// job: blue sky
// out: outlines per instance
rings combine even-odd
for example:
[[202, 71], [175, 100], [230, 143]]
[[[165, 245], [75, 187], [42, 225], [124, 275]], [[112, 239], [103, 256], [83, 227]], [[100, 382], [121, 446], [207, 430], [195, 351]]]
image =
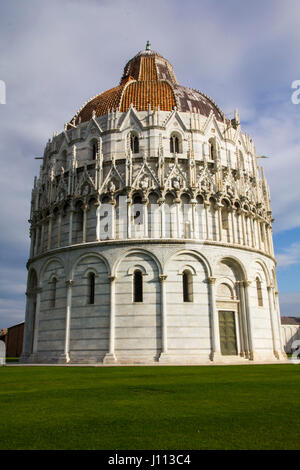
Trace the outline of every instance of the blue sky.
[[274, 218], [274, 238], [278, 264], [281, 313], [287, 315], [300, 315], [300, 132], [300, 105], [291, 104], [292, 82], [300, 78], [300, 61], [299, 57], [300, 30], [299, 26], [300, 4], [299, 0], [253, 0], [249, 2], [237, 0], [150, 0], [118, 0], [112, 1], [90, 0], [41, 0], [11, 1], [0, 0], [0, 80], [5, 81], [7, 89], [6, 105], [0, 104], [0, 193], [1, 197], [0, 264], [0, 328], [12, 325], [24, 319], [26, 280], [26, 265], [29, 249], [29, 229], [28, 222], [31, 191], [34, 176], [39, 174], [39, 161], [33, 157], [42, 155], [45, 144], [54, 131], [61, 131], [65, 122], [69, 120], [83, 103], [96, 94], [118, 84], [124, 64], [141, 49], [149, 38], [153, 48], [171, 61], [180, 84], [201, 90], [212, 97], [229, 117], [233, 117], [234, 107], [239, 109], [242, 127], [254, 140], [258, 155], [269, 155], [269, 159], [261, 160], [270, 185]]

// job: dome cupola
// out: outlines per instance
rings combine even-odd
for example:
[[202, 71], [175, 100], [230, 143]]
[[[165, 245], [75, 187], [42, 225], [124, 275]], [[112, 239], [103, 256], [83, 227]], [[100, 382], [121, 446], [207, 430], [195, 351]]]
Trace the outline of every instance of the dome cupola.
[[215, 103], [208, 97], [202, 93], [196, 90], [184, 87], [178, 84], [173, 68], [169, 61], [155, 51], [151, 50], [149, 40], [145, 50], [140, 51], [131, 59], [126, 63], [119, 85], [97, 95], [88, 101], [77, 113], [71, 121], [75, 125], [90, 120], [93, 116], [98, 117], [106, 114], [112, 110], [117, 110], [121, 112], [126, 112], [131, 105], [138, 111], [147, 111], [149, 108], [153, 110], [158, 108], [162, 111], [171, 111], [176, 107], [178, 111], [198, 113], [205, 116], [209, 115], [212, 110], [217, 120], [222, 122], [226, 119], [223, 113]]

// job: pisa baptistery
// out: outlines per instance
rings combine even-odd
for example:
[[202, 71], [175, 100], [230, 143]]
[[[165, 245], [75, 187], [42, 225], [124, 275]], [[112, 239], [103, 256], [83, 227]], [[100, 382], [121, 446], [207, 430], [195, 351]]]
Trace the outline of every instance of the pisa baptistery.
[[22, 361], [34, 363], [200, 364], [218, 362], [277, 361], [285, 358], [280, 331], [280, 317], [272, 236], [272, 216], [269, 190], [263, 171], [259, 170], [253, 141], [241, 128], [238, 112], [229, 120], [214, 101], [202, 92], [179, 85], [171, 64], [147, 44], [146, 49], [138, 53], [126, 64], [119, 84], [93, 97], [82, 106], [60, 134], [54, 134], [46, 145], [39, 176], [33, 184], [30, 220], [31, 247], [28, 268], [27, 301]]

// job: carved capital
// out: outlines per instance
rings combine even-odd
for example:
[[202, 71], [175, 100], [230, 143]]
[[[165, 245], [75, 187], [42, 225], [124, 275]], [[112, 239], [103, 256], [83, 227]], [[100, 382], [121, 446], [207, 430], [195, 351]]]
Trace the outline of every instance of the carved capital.
[[25, 293], [26, 296], [29, 297], [34, 296], [41, 293], [42, 292], [42, 288], [39, 286], [37, 287], [28, 289]]
[[236, 284], [242, 287], [246, 287], [245, 288], [250, 286], [251, 285], [251, 281], [247, 280], [243, 280], [241, 281], [237, 281]]
[[159, 275], [159, 278], [160, 282], [166, 281], [167, 277], [167, 275]]
[[71, 288], [73, 286], [74, 282], [72, 279], [68, 279], [70, 280], [66, 280], [66, 284], [67, 288]]
[[248, 287], [250, 286], [252, 281], [246, 280], [242, 280], [240, 281], [236, 281], [236, 285], [242, 287]]
[[109, 281], [112, 282], [116, 280], [116, 276], [109, 275], [108, 278]]
[[216, 281], [216, 277], [213, 277], [211, 276], [207, 278], [207, 282], [212, 285], [215, 285]]

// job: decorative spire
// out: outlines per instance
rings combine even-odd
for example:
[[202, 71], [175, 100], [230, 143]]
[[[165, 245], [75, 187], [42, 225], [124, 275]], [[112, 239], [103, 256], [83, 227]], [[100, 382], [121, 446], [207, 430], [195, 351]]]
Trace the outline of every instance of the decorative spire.
[[146, 50], [150, 50], [150, 49], [151, 43], [150, 45], [149, 39], [146, 44]]

